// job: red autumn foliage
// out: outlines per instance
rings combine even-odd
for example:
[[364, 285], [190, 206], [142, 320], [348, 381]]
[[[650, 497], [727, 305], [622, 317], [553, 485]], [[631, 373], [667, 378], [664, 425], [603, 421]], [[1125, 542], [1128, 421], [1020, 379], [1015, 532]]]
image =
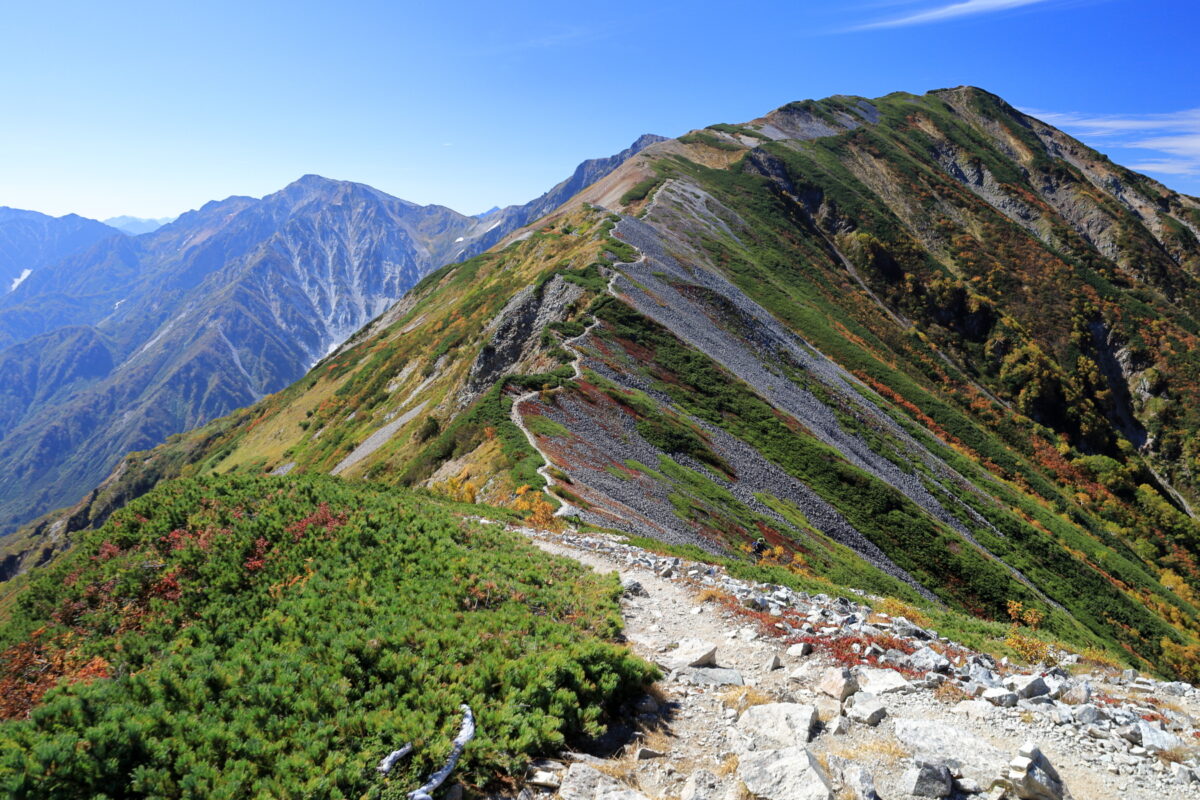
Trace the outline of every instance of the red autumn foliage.
[[29, 639], [12, 646], [0, 653], [0, 720], [21, 719], [27, 717], [31, 709], [37, 705], [45, 694], [62, 680], [72, 683], [85, 682], [110, 677], [109, 663], [98, 656], [85, 662], [76, 647], [70, 647], [68, 637], [62, 636], [43, 641], [45, 630], [41, 629], [33, 633]]
[[254, 572], [262, 569], [265, 565], [265, 559], [266, 553], [270, 546], [269, 542], [264, 537], [258, 537], [255, 541], [250, 554], [246, 559], [243, 565], [248, 572]]
[[321, 502], [313, 513], [289, 525], [285, 530], [292, 535], [293, 542], [299, 542], [310, 528], [322, 529], [328, 533], [335, 530], [346, 522], [347, 516], [345, 512], [334, 515], [330, 510], [327, 503]]

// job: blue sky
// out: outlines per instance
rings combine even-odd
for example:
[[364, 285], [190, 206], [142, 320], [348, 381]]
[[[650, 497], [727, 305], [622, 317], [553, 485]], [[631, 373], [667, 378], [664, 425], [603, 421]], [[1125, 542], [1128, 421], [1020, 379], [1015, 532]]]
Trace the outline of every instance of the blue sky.
[[232, 194], [262, 196], [309, 172], [362, 182], [416, 202], [445, 204], [467, 213], [531, 199], [565, 176], [580, 159], [617, 152], [644, 131], [672, 135], [713, 123], [749, 120], [789, 101], [838, 93], [870, 96], [967, 84], [981, 86], [1182, 191], [1200, 196], [1200, 4], [1192, 0], [769, 0], [751, 4], [690, 2], [341, 2], [45, 2], [6, 5], [1, 33], [0, 205], [98, 217], [171, 215]]

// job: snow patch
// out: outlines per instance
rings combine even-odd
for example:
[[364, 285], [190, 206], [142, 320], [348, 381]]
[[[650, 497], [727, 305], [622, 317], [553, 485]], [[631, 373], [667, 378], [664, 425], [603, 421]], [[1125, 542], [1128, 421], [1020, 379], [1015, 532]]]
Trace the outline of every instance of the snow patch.
[[125, 299], [121, 299], [116, 302], [113, 307], [113, 311], [116, 311], [125, 301]]
[[454, 240], [454, 243], [460, 243], [464, 241], [464, 237], [460, 236]]
[[14, 291], [31, 275], [32, 271], [30, 268], [25, 268], [18, 277], [14, 278], [9, 291]]

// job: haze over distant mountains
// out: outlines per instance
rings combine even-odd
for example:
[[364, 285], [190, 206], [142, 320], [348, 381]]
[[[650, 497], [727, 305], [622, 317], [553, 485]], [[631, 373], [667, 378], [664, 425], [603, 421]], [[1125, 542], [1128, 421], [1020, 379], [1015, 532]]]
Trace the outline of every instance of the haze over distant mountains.
[[176, 219], [176, 217], [150, 218], [144, 218], [122, 215], [103, 220], [104, 224], [108, 225], [130, 235], [138, 235], [151, 232]]
[[419, 206], [364, 185], [309, 175], [262, 199], [237, 196], [209, 203], [172, 221], [117, 217], [107, 224], [72, 215], [56, 218], [30, 211], [0, 208], [0, 426], [0, 534], [45, 511], [75, 500], [100, 480], [125, 453], [146, 448], [286, 386], [364, 324], [382, 312], [431, 269], [477, 254], [556, 206], [660, 137], [646, 136], [615, 156], [583, 162], [571, 176], [529, 204], [496, 209], [474, 218], [440, 206]]

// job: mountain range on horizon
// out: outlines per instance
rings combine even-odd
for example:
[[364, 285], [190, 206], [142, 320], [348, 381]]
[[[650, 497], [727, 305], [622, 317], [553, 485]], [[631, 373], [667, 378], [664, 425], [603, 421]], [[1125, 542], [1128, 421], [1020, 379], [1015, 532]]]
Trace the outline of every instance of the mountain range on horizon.
[[263, 199], [235, 196], [211, 202], [136, 237], [74, 214], [59, 218], [8, 209], [0, 210], [1, 280], [11, 279], [11, 288], [0, 297], [0, 455], [9, 466], [0, 480], [0, 535], [39, 514], [75, 500], [97, 483], [126, 452], [149, 448], [166, 438], [253, 402], [299, 378], [319, 358], [389, 306], [431, 269], [483, 250], [554, 207], [656, 138], [647, 136], [614, 157], [583, 162], [572, 175], [532, 202], [470, 217], [440, 206], [419, 206], [363, 185], [308, 175]]

